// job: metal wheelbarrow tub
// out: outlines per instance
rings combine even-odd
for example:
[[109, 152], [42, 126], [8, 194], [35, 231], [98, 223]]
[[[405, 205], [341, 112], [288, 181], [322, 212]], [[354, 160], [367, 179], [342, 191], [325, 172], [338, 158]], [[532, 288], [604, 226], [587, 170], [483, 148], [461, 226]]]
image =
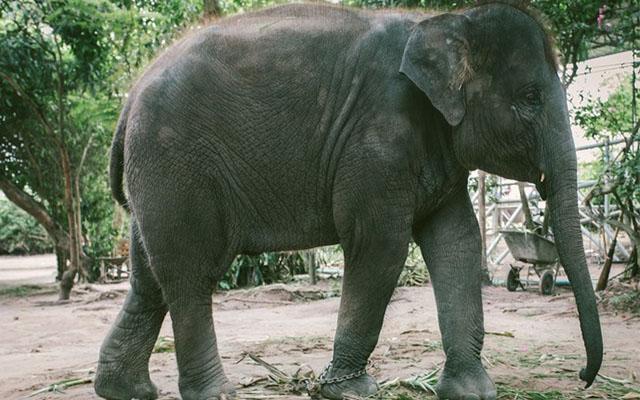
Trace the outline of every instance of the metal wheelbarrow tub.
[[552, 264], [558, 261], [559, 257], [554, 242], [546, 238], [539, 234], [527, 231], [517, 230], [500, 230], [510, 251], [514, 258], [519, 261], [532, 264]]
[[507, 290], [514, 291], [519, 287], [525, 288], [525, 284], [528, 285], [532, 283], [529, 279], [532, 270], [540, 279], [538, 283], [540, 292], [544, 295], [549, 295], [553, 293], [556, 279], [559, 271], [559, 257], [554, 242], [539, 234], [533, 232], [520, 230], [501, 230], [502, 233], [509, 250], [515, 259], [529, 265], [526, 269], [526, 273], [527, 277], [524, 281], [520, 279], [520, 272], [524, 267], [512, 265], [507, 278]]

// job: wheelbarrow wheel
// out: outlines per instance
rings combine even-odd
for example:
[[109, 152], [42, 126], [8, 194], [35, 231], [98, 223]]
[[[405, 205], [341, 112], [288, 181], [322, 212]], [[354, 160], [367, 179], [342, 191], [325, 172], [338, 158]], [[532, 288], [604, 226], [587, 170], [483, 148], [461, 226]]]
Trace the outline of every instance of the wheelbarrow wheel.
[[520, 284], [519, 275], [519, 270], [514, 269], [516, 268], [511, 268], [508, 273], [506, 285], [508, 291], [512, 292], [515, 291]]
[[540, 279], [540, 291], [542, 295], [549, 295], [553, 294], [555, 283], [555, 279], [554, 274], [552, 270], [545, 270]]

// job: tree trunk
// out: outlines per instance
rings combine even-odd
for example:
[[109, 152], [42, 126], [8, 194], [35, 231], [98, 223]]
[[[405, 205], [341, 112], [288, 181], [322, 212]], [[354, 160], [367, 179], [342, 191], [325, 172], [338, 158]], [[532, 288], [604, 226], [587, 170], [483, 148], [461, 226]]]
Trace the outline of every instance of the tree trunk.
[[630, 261], [631, 267], [629, 271], [629, 278], [635, 278], [640, 276], [640, 264], [638, 261], [638, 247], [634, 245], [633, 249], [630, 256]]
[[315, 285], [317, 281], [316, 274], [316, 249], [310, 249], [304, 252], [304, 260], [308, 270], [310, 278], [310, 284]]
[[[82, 233], [81, 195], [80, 192], [80, 170], [78, 170], [74, 181], [74, 196], [75, 226], [77, 239], [76, 244], [77, 244], [78, 264], [78, 271], [82, 280], [87, 282], [88, 276], [86, 267], [87, 258], [84, 252], [83, 247], [84, 237]], [[79, 168], [83, 167], [81, 164]]]
[[486, 228], [486, 173], [483, 171], [478, 171], [478, 218], [481, 236], [481, 261], [482, 277], [484, 285], [490, 285], [492, 282], [487, 263]]
[[64, 202], [67, 215], [69, 230], [69, 247], [70, 263], [69, 267], [63, 274], [60, 284], [59, 300], [68, 300], [77, 274], [81, 266], [81, 252], [80, 248], [81, 238], [81, 231], [78, 225], [78, 218], [76, 214], [77, 209], [76, 204], [77, 199], [75, 195], [74, 186], [72, 182], [72, 174], [68, 152], [61, 144], [59, 148], [64, 181]]
[[596, 288], [596, 291], [601, 291], [606, 289], [609, 278], [612, 263], [617, 243], [617, 238], [619, 233], [619, 229], [616, 229], [614, 236], [610, 244], [603, 268], [599, 277]]
[[213, 18], [220, 17], [222, 14], [222, 10], [218, 1], [219, 0], [204, 0], [203, 9], [204, 7], [203, 13], [205, 18]]
[[531, 211], [529, 205], [527, 196], [525, 190], [525, 184], [522, 182], [518, 182], [518, 186], [519, 194], [525, 219], [525, 229], [532, 231], [534, 227]]
[[57, 272], [56, 281], [61, 281], [64, 273], [66, 269], [67, 260], [69, 260], [69, 256], [68, 251], [69, 250], [68, 245], [64, 246], [56, 244], [55, 249], [57, 265]]

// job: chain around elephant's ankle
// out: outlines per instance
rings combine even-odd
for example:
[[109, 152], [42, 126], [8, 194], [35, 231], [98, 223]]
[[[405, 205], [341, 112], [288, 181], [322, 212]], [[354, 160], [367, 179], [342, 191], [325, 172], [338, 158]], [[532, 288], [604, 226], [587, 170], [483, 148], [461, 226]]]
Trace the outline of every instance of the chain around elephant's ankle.
[[337, 377], [327, 379], [326, 377], [333, 365], [331, 361], [325, 368], [318, 378], [318, 382], [320, 385], [329, 384], [333, 384], [351, 380], [366, 374], [366, 367], [353, 373]]

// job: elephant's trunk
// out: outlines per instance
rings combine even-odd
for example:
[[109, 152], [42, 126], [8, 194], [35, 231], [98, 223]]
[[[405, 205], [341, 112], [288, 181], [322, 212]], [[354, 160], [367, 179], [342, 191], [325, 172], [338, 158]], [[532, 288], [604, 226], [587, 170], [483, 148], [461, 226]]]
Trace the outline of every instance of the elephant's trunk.
[[590, 275], [587, 267], [581, 234], [577, 195], [577, 170], [575, 149], [565, 108], [563, 117], [564, 123], [560, 131], [553, 132], [549, 140], [545, 140], [545, 162], [546, 178], [544, 185], [548, 194], [548, 203], [551, 214], [551, 221], [555, 236], [555, 242], [561, 262], [571, 283], [573, 290], [579, 315], [580, 324], [587, 355], [587, 366], [580, 371], [580, 378], [586, 382], [586, 388], [592, 384], [601, 366], [603, 347], [601, 330], [595, 296]]

